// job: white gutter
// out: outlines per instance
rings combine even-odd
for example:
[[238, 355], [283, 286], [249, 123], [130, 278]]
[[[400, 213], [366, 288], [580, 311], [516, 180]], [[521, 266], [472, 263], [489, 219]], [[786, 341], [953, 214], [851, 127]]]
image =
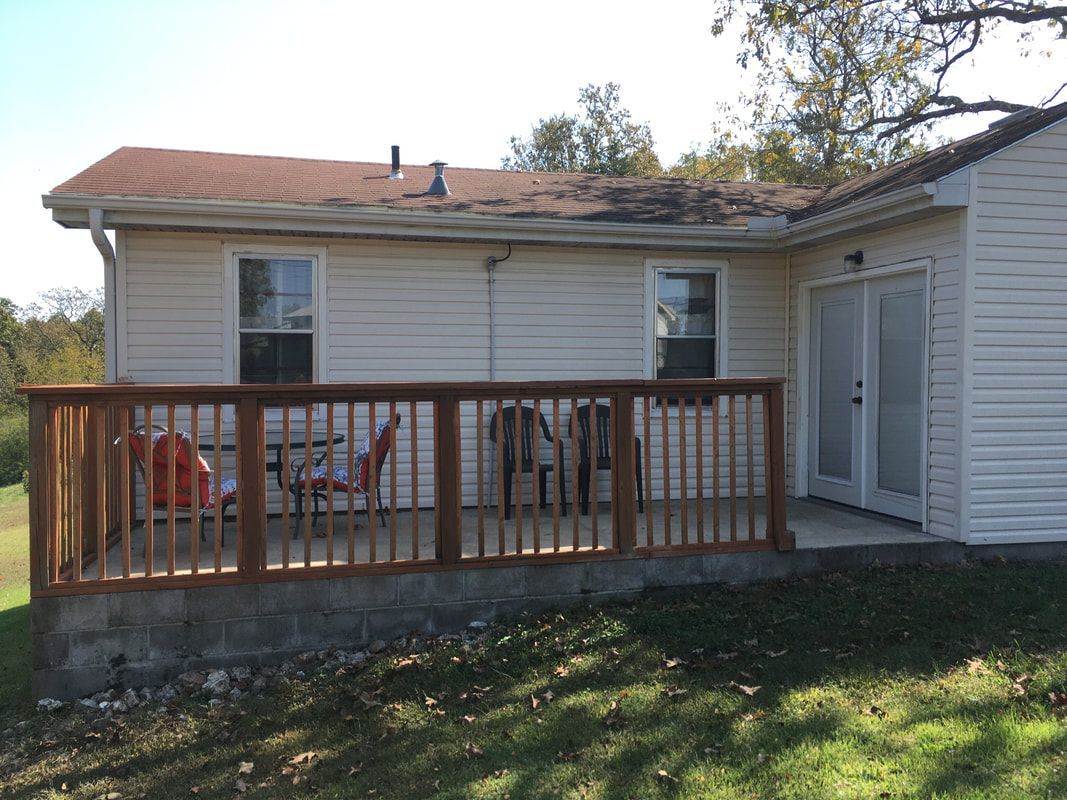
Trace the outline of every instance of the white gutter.
[[765, 249], [769, 241], [765, 233], [727, 225], [673, 225], [501, 217], [463, 212], [433, 212], [361, 207], [325, 207], [308, 205], [192, 199], [171, 199], [65, 194], [49, 194], [42, 197], [43, 206], [52, 210], [54, 220], [67, 227], [87, 227], [87, 210], [96, 207], [108, 208], [108, 222], [116, 228], [143, 225], [195, 229], [242, 229], [342, 234], [369, 237], [514, 243], [661, 247], [675, 249], [753, 249], [753, 244]]

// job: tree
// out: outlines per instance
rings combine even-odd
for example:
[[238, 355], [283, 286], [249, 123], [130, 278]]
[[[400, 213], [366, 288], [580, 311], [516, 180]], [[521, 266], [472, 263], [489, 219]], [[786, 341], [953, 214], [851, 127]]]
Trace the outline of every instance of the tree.
[[528, 138], [510, 137], [511, 154], [502, 159], [502, 167], [510, 170], [593, 173], [610, 175], [661, 176], [664, 171], [654, 150], [654, 141], [648, 124], [632, 123], [630, 111], [620, 106], [619, 84], [609, 83], [601, 87], [590, 84], [580, 90], [578, 100], [583, 112], [581, 116], [561, 114], [540, 120], [534, 125]]
[[[929, 131], [935, 121], [958, 115], [992, 111], [1014, 112], [1027, 106], [1005, 98], [965, 98], [948, 93], [947, 83], [996, 29], [1013, 25], [1023, 42], [1030, 42], [1038, 26], [1054, 26], [1060, 39], [1067, 37], [1067, 7], [1031, 1], [991, 0], [978, 4], [965, 0], [811, 0], [807, 2], [782, 2], [774, 0], [718, 0], [712, 33], [722, 35], [730, 21], [740, 19], [743, 27], [739, 64], [757, 68], [757, 91], [739, 104], [752, 122], [745, 127], [751, 149], [749, 167], [755, 179], [831, 183], [921, 151], [929, 144]], [[1041, 102], [1050, 103], [1058, 94], [1062, 85]]]

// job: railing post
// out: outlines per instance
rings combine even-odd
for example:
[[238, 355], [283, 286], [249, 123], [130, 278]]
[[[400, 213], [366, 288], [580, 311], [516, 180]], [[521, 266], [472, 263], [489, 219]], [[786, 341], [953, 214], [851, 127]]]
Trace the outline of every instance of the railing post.
[[791, 531], [787, 529], [786, 523], [785, 460], [785, 431], [784, 388], [782, 382], [770, 387], [767, 395], [768, 409], [767, 429], [764, 433], [766, 446], [770, 451], [770, 475], [765, 477], [767, 497], [767, 511], [772, 537], [778, 551], [792, 551], [794, 547], [794, 539]]
[[435, 446], [434, 450], [435, 468], [435, 497], [437, 508], [436, 557], [444, 564], [455, 564], [461, 555], [461, 527], [459, 493], [460, 477], [457, 473], [457, 445], [459, 434], [459, 402], [455, 397], [441, 396], [436, 402]]
[[56, 432], [48, 423], [49, 410], [46, 399], [31, 396], [29, 403], [29, 460], [28, 465], [30, 496], [29, 532], [30, 539], [31, 592], [47, 588], [49, 581], [49, 559], [56, 556], [50, 553], [48, 545], [52, 537], [50, 522], [50, 488], [59, 478], [58, 474], [49, 476], [47, 455]]
[[238, 520], [238, 540], [240, 544], [238, 555], [238, 570], [246, 576], [255, 576], [261, 571], [263, 564], [263, 548], [265, 541], [265, 501], [263, 473], [265, 469], [266, 457], [262, 432], [262, 408], [257, 397], [244, 397], [239, 401], [237, 425], [239, 515]]
[[102, 479], [97, 458], [98, 429], [100, 422], [99, 406], [87, 400], [85, 404], [86, 414], [86, 421], [83, 438], [83, 454], [81, 481], [82, 529], [78, 534], [82, 537], [82, 558], [91, 553], [96, 553], [98, 560], [101, 555], [98, 551], [98, 504], [97, 487]]
[[636, 526], [635, 477], [636, 464], [635, 460], [634, 397], [632, 393], [623, 391], [615, 394], [615, 440], [611, 444], [611, 451], [613, 456], [615, 485], [613, 493], [613, 499], [617, 505], [615, 515], [614, 546], [621, 553], [630, 553], [634, 550]]

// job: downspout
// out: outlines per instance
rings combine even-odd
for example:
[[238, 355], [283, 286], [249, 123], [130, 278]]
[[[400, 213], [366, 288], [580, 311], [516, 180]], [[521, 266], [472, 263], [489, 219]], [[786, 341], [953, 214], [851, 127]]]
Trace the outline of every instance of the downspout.
[[508, 254], [502, 258], [491, 256], [487, 258], [488, 286], [489, 334], [489, 380], [493, 381], [496, 377], [495, 316], [495, 269], [497, 264], [510, 259], [512, 252], [512, 246], [508, 242]]
[[98, 207], [88, 209], [89, 227], [92, 239], [102, 258], [104, 267], [104, 283], [105, 305], [104, 313], [105, 381], [109, 383], [117, 382], [117, 305], [116, 282], [116, 257], [115, 252], [103, 229], [104, 211]]

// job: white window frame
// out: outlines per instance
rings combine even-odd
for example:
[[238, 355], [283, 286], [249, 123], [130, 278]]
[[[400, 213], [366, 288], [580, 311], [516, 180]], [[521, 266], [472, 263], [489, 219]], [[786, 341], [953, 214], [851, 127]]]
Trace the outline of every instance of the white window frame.
[[[223, 306], [223, 382], [238, 383], [240, 374], [239, 334], [240, 329], [238, 279], [239, 258], [248, 258], [308, 260], [312, 261], [312, 297], [313, 311], [312, 346], [314, 383], [325, 383], [329, 381], [327, 309], [327, 277], [328, 272], [327, 249], [284, 245], [255, 245], [230, 243], [223, 246], [224, 277]], [[268, 409], [268, 419], [280, 418], [280, 411]], [[293, 409], [293, 419], [298, 410]]]
[[[662, 272], [716, 275], [716, 345], [715, 349], [716, 377], [725, 377], [729, 375], [727, 334], [729, 297], [728, 278], [729, 262], [725, 260], [691, 259], [645, 259], [645, 353], [644, 374], [647, 379], [656, 379], [656, 325], [657, 275]], [[677, 413], [676, 406], [670, 406], [671, 413]]]

